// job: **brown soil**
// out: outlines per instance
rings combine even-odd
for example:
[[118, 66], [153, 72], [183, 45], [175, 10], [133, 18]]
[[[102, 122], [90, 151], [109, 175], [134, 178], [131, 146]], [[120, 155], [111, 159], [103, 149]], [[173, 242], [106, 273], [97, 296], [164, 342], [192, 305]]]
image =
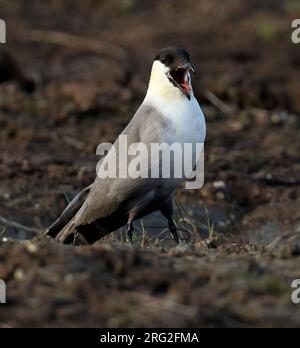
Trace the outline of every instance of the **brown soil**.
[[[56, 218], [66, 204], [65, 194], [70, 197], [94, 180], [96, 159], [95, 148], [101, 141], [113, 141], [130, 119], [145, 94], [152, 59], [160, 48], [169, 45], [183, 46], [189, 50], [198, 72], [194, 80], [194, 88], [207, 120], [205, 186], [199, 191], [179, 190], [177, 198], [185, 208], [202, 240], [175, 248], [171, 242], [155, 241], [161, 229], [150, 229], [156, 218], [146, 220], [146, 240], [137, 237], [135, 248], [121, 243], [118, 235], [90, 247], [65, 247], [48, 240], [20, 242], [35, 235], [2, 222], [0, 234], [10, 241], [0, 243], [0, 278], [7, 282], [7, 302], [0, 310], [0, 327], [37, 326], [162, 326], [295, 326], [300, 324], [299, 307], [290, 301], [292, 279], [300, 277], [299, 263], [300, 233], [300, 144], [299, 139], [300, 87], [300, 46], [291, 43], [291, 20], [300, 16], [300, 8], [294, 0], [278, 1], [189, 1], [95, 1], [14, 1], [0, 0], [1, 16], [7, 22], [8, 41], [0, 50], [10, 51], [28, 75], [33, 75], [39, 81], [37, 91], [29, 95], [20, 90], [14, 82], [0, 84], [0, 216], [37, 229], [45, 228]], [[64, 38], [62, 44], [52, 43], [49, 31], [62, 32], [100, 42]], [[212, 93], [227, 105], [220, 108], [210, 102]], [[165, 226], [165, 220], [158, 220], [159, 224]], [[209, 226], [213, 221], [214, 232]]]

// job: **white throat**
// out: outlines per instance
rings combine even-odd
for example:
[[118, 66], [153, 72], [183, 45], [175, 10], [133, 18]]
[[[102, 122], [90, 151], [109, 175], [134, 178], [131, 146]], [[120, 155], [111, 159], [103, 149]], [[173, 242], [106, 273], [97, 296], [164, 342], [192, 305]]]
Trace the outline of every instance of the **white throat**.
[[191, 89], [190, 100], [185, 96], [181, 90], [173, 85], [169, 80], [166, 74], [169, 69], [157, 60], [153, 64], [147, 93], [143, 103], [150, 105], [158, 110], [162, 116], [172, 121], [174, 142], [193, 142], [204, 142], [205, 136], [205, 120], [201, 109]]

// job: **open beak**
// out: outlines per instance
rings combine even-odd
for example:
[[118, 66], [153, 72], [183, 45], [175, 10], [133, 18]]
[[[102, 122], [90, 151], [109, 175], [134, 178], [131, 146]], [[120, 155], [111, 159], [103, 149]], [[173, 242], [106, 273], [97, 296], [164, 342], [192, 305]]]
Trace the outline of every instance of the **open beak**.
[[182, 64], [181, 64], [170, 70], [167, 74], [168, 78], [173, 85], [179, 88], [186, 97], [190, 100], [190, 96], [192, 88], [191, 85], [190, 76], [189, 72], [195, 73], [195, 69], [194, 67], [191, 63], [187, 62]]

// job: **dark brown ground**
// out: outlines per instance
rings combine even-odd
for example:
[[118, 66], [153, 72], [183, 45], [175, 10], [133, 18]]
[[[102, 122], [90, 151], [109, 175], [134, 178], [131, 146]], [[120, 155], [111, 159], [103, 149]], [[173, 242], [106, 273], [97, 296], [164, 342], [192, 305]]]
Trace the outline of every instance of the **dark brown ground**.
[[[106, 1], [14, 1], [0, 0], [0, 16], [7, 21], [8, 43], [0, 48], [11, 52], [29, 74], [33, 74], [39, 81], [38, 90], [32, 95], [25, 94], [12, 83], [0, 84], [0, 215], [5, 218], [38, 229], [48, 226], [58, 215], [66, 203], [65, 194], [69, 197], [94, 180], [96, 159], [95, 148], [102, 141], [113, 141], [131, 117], [145, 94], [152, 59], [160, 48], [169, 45], [183, 46], [189, 50], [199, 73], [194, 79], [194, 90], [207, 118], [206, 171], [205, 187], [198, 191], [178, 191], [178, 199], [185, 208], [192, 222], [188, 227], [204, 238], [194, 244], [175, 246], [156, 239], [162, 229], [152, 229], [155, 218], [146, 221], [146, 239], [138, 237], [134, 248], [120, 242], [115, 235], [107, 242], [88, 247], [65, 247], [46, 240], [30, 242], [10, 241], [0, 243], [0, 277], [7, 282], [7, 305], [1, 305], [0, 327], [33, 326], [144, 326], [300, 326], [300, 306], [291, 303], [291, 279], [300, 278], [300, 143], [299, 139], [300, 121], [300, 45], [291, 44], [291, 20], [300, 16], [300, 7], [297, 1], [179, 1]], [[23, 239], [33, 236], [21, 229], [0, 222], [2, 237]], [[100, 41], [101, 45], [92, 41], [54, 36], [48, 31], [62, 32]], [[211, 104], [211, 92], [225, 103], [225, 108]], [[290, 180], [299, 180], [297, 185], [291, 184]], [[205, 214], [204, 204], [208, 210], [209, 217]]]

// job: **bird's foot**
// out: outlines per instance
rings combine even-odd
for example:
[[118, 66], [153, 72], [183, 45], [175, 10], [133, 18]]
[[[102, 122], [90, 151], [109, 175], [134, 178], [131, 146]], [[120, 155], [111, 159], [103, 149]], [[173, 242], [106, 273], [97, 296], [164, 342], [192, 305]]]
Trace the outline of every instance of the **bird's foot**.
[[132, 223], [128, 223], [127, 228], [127, 238], [128, 244], [129, 242], [132, 246], [133, 242], [133, 227]]
[[171, 225], [170, 223], [169, 229], [174, 240], [175, 240], [176, 244], [179, 244], [179, 239], [177, 231], [177, 229], [174, 223], [172, 223]]

